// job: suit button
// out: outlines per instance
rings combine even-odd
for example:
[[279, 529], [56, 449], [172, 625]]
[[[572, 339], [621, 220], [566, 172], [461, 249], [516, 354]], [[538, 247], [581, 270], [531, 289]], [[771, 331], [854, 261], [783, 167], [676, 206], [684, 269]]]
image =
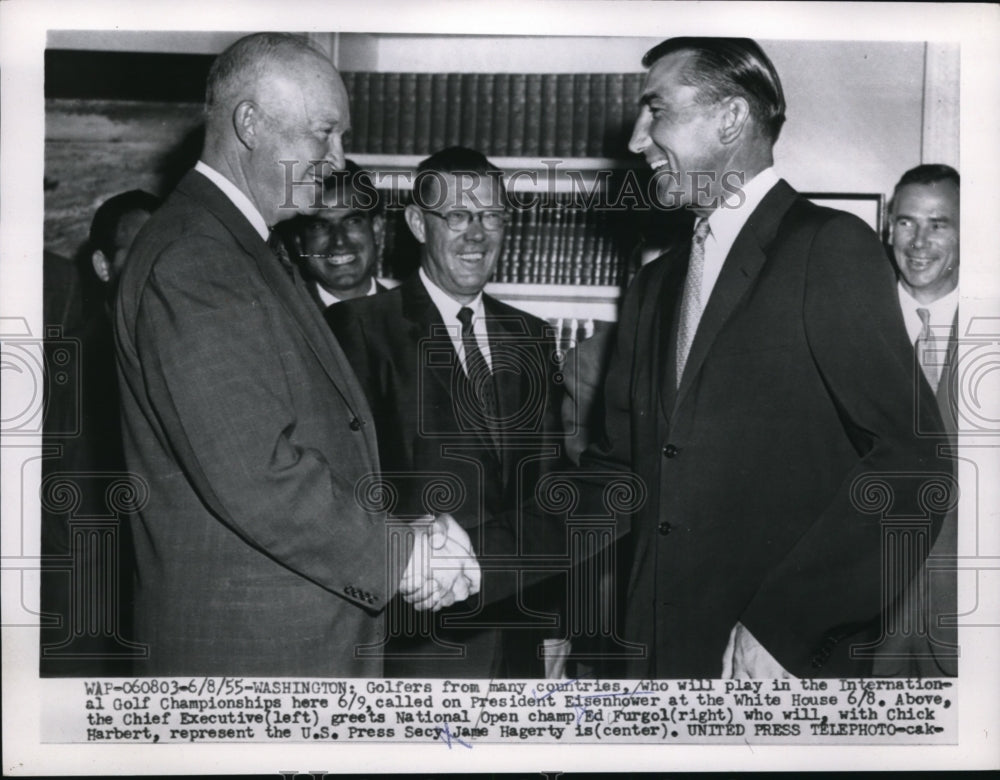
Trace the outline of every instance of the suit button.
[[351, 430], [356, 432], [360, 430], [362, 426], [361, 421], [356, 417], [350, 421], [349, 426]]
[[664, 446], [662, 450], [663, 455], [668, 458], [673, 458], [677, 456], [680, 450], [673, 444], [669, 444]]
[[664, 536], [668, 535], [672, 531], [672, 527], [670, 523], [666, 521], [663, 521], [658, 524], [658, 530], [659, 534]]

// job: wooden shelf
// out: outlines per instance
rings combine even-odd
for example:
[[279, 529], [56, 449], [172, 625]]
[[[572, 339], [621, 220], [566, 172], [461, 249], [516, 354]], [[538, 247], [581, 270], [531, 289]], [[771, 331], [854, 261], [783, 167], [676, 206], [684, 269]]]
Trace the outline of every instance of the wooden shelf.
[[[609, 286], [498, 283], [488, 283], [484, 291], [500, 300], [548, 321], [562, 320], [598, 320], [612, 322], [617, 320], [619, 302], [624, 290], [619, 286]], [[385, 286], [391, 288], [401, 283], [395, 279], [379, 279]]]

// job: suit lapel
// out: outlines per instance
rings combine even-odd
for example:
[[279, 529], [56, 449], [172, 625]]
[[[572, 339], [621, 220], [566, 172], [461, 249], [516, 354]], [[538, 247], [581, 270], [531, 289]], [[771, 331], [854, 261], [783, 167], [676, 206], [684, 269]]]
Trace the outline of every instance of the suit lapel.
[[703, 312], [688, 358], [673, 407], [674, 411], [690, 390], [719, 333], [741, 300], [757, 279], [767, 259], [767, 249], [774, 238], [782, 218], [797, 196], [795, 191], [781, 179], [767, 194], [750, 216], [738, 235], [724, 262], [722, 269]]
[[[191, 172], [182, 181], [178, 188], [201, 203], [220, 220], [246, 254], [252, 258], [260, 275], [297, 327], [344, 402], [354, 415], [361, 420], [370, 420], [371, 416], [362, 391], [347, 359], [316, 306], [309, 297], [302, 280], [297, 274], [289, 275], [269, 247], [235, 205], [213, 184], [198, 172]], [[372, 461], [378, 463], [377, 442], [373, 425], [363, 425], [362, 430]]]
[[[423, 353], [419, 346], [422, 341], [431, 338], [436, 342], [440, 342], [440, 350], [448, 349], [454, 351], [451, 340], [440, 314], [426, 290], [418, 275], [414, 274], [400, 285], [402, 301], [402, 309], [408, 331], [405, 335], [408, 342], [416, 345], [415, 360], [420, 361]], [[446, 396], [452, 398], [452, 379], [455, 363], [449, 359], [446, 367], [443, 362], [432, 365], [416, 366], [417, 374], [423, 371], [432, 376]]]
[[657, 378], [657, 387], [664, 419], [669, 420], [677, 395], [676, 363], [677, 345], [677, 331], [680, 307], [691, 244], [690, 239], [668, 252], [660, 261], [666, 264], [666, 269], [661, 278], [659, 285], [651, 285], [654, 289], [659, 288], [656, 306], [643, 307], [643, 311], [651, 311], [657, 320], [655, 327], [640, 324], [640, 332], [651, 332], [653, 336], [649, 354], [654, 363], [652, 376]]

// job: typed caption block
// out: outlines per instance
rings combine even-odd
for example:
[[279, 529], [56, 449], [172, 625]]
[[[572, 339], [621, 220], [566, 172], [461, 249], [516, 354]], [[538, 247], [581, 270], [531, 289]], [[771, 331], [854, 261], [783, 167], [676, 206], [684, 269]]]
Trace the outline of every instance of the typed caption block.
[[953, 682], [946, 680], [565, 680], [561, 681], [260, 679], [262, 678], [116, 679], [51, 681], [43, 721], [43, 740], [52, 743], [159, 743], [437, 742], [450, 749], [470, 749], [484, 743], [708, 743], [955, 744], [957, 721]]

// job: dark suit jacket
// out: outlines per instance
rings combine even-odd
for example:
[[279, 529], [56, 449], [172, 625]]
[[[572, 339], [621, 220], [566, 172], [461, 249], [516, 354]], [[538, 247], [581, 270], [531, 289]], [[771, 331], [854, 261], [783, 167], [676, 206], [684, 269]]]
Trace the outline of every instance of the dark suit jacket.
[[[882, 603], [882, 516], [885, 511], [923, 511], [916, 499], [923, 475], [950, 469], [937, 459], [934, 444], [914, 437], [914, 420], [937, 417], [931, 403], [915, 408], [910, 385], [911, 351], [897, 306], [890, 268], [872, 231], [853, 216], [811, 205], [782, 180], [765, 196], [736, 239], [705, 308], [679, 389], [675, 377], [676, 330], [690, 242], [643, 268], [626, 294], [605, 390], [607, 442], [584, 455], [590, 468], [630, 466], [646, 484], [648, 499], [633, 519], [634, 558], [626, 592], [625, 637], [648, 648], [646, 658], [629, 663], [628, 677], [717, 677], [730, 629], [740, 620], [788, 671], [797, 676], [854, 676], [870, 666], [870, 662], [849, 659], [849, 647], [879, 615]], [[878, 507], [877, 487], [858, 481], [877, 476], [892, 494], [892, 507]]]
[[138, 673], [192, 675], [380, 676], [378, 655], [365, 655], [359, 647], [377, 641], [377, 616], [394, 592], [393, 577], [387, 572], [384, 516], [362, 507], [355, 497], [356, 484], [378, 469], [377, 443], [367, 403], [348, 362], [301, 285], [294, 281], [232, 202], [201, 174], [191, 171], [140, 233], [121, 278], [116, 327], [127, 463], [148, 489], [148, 500], [135, 516], [137, 634], [150, 648], [149, 660]]
[[[545, 617], [519, 614], [512, 602], [501, 595], [520, 591], [512, 572], [489, 572], [489, 555], [510, 552], [490, 547], [488, 530], [495, 517], [512, 510], [528, 497], [539, 473], [558, 453], [558, 407], [552, 379], [554, 342], [541, 320], [484, 295], [483, 299], [503, 427], [499, 452], [478, 419], [468, 384], [439, 313], [417, 274], [395, 289], [373, 296], [345, 301], [326, 310], [329, 322], [357, 373], [375, 417], [383, 473], [395, 498], [391, 514], [412, 516], [449, 511], [468, 532], [485, 572], [481, 595], [440, 612], [434, 624], [408, 637], [397, 636], [388, 643], [387, 672], [395, 675], [440, 677], [537, 676], [542, 672], [534, 647], [513, 649], [530, 631], [515, 631], [518, 625], [539, 627], [552, 622], [553, 610]], [[465, 648], [464, 659], [444, 643]], [[497, 623], [508, 623], [507, 638], [501, 636]], [[545, 593], [532, 593], [533, 598], [550, 603]]]

